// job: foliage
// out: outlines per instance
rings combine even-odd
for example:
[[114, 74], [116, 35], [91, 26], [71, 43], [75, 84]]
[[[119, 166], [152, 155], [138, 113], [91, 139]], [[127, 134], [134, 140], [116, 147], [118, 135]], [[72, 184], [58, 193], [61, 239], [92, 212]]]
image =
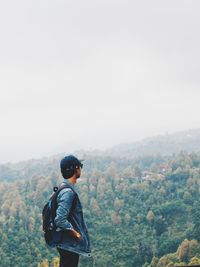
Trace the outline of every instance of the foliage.
[[186, 239], [185, 239], [178, 248], [176, 252], [174, 253], [167, 254], [162, 257], [159, 259], [154, 257], [148, 267], [164, 267], [177, 266], [181, 266], [190, 265], [188, 266], [196, 265], [200, 264], [200, 245], [196, 240], [192, 240], [190, 241]]
[[[199, 210], [200, 200], [200, 155], [196, 154], [181, 153], [177, 155], [162, 157], [147, 157], [134, 159], [104, 157], [98, 156], [85, 156], [85, 165], [83, 169], [82, 178], [77, 182], [77, 187], [84, 210], [84, 216], [89, 229], [94, 259], [81, 258], [79, 267], [90, 267], [93, 259], [96, 267], [105, 267], [109, 266], [119, 267], [146, 266], [153, 267], [170, 266], [175, 263], [183, 263], [191, 264], [198, 261], [200, 256], [199, 238], [200, 228], [200, 214]], [[27, 267], [56, 266], [58, 253], [55, 249], [48, 249], [44, 242], [41, 226], [41, 210], [51, 194], [53, 186], [58, 185], [62, 180], [59, 170], [60, 156], [53, 158], [44, 158], [40, 160], [32, 160], [15, 164], [1, 165], [0, 186], [0, 255], [2, 267], [13, 266]]]

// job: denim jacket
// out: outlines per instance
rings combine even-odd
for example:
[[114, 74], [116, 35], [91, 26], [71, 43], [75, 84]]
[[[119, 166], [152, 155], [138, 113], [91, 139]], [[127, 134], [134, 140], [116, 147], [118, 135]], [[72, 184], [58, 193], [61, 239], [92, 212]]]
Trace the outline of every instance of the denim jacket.
[[[82, 208], [81, 203], [79, 197], [77, 197], [76, 203], [74, 208], [75, 209], [71, 210], [72, 205], [75, 195], [74, 190], [77, 194], [77, 192], [73, 184], [69, 183], [65, 178], [62, 184], [66, 183], [70, 188], [65, 188], [61, 190], [58, 194], [57, 199], [57, 207], [55, 220], [55, 224], [57, 227], [57, 231], [61, 231], [62, 234], [60, 243], [56, 246], [62, 249], [70, 251], [77, 253], [81, 255], [91, 257], [90, 240], [88, 232], [87, 227], [84, 221]], [[73, 229], [80, 233], [81, 237], [81, 240], [75, 239], [77, 238], [71, 236], [68, 230]]]

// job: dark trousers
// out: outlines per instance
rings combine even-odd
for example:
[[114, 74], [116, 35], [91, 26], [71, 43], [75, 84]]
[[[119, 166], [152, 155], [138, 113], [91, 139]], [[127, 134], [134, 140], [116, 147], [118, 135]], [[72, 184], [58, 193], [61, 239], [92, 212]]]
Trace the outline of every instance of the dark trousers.
[[78, 267], [79, 258], [79, 254], [65, 250], [61, 249], [62, 248], [57, 248], [58, 251], [60, 255], [60, 263], [59, 267]]

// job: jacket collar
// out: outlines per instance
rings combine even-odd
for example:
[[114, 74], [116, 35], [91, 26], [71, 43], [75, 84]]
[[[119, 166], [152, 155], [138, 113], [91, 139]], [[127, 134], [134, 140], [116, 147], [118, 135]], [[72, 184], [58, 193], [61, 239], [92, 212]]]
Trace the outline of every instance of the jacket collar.
[[76, 193], [76, 189], [75, 186], [71, 183], [66, 180], [68, 179], [63, 179], [63, 183], [67, 184], [67, 186], [68, 184], [70, 188], [71, 187]]

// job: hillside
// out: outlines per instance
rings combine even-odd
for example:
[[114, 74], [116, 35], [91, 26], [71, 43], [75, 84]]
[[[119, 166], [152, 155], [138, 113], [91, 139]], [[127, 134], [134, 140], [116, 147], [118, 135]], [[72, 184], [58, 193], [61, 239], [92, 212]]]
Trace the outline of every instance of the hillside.
[[[83, 206], [85, 218], [89, 229], [95, 262], [95, 267], [130, 267], [135, 266], [140, 267], [149, 265], [154, 257], [159, 258], [170, 253], [174, 253], [185, 239], [199, 241], [199, 235], [200, 227], [199, 223], [200, 187], [200, 155], [195, 153], [188, 154], [183, 152], [175, 156], [151, 156], [135, 159], [123, 159], [107, 157], [85, 157], [82, 177], [77, 186]], [[41, 262], [46, 262], [43, 266], [56, 267], [53, 265], [54, 257], [58, 255], [55, 250], [48, 249], [44, 242], [41, 229], [41, 210], [51, 193], [53, 186], [59, 184], [62, 180], [59, 170], [59, 155], [58, 158], [46, 158], [2, 166], [4, 174], [0, 179], [0, 249], [1, 267], [39, 267]], [[92, 261], [88, 259], [81, 258], [80, 267], [90, 267]], [[193, 256], [199, 257], [199, 250]]]
[[105, 151], [105, 154], [111, 156], [116, 157], [120, 157], [133, 158], [159, 154], [164, 155], [170, 155], [180, 153], [181, 151], [192, 152], [200, 152], [200, 129], [192, 129], [194, 130], [183, 131], [172, 134], [169, 134], [147, 138], [137, 142], [130, 143], [126, 143], [115, 146]]

